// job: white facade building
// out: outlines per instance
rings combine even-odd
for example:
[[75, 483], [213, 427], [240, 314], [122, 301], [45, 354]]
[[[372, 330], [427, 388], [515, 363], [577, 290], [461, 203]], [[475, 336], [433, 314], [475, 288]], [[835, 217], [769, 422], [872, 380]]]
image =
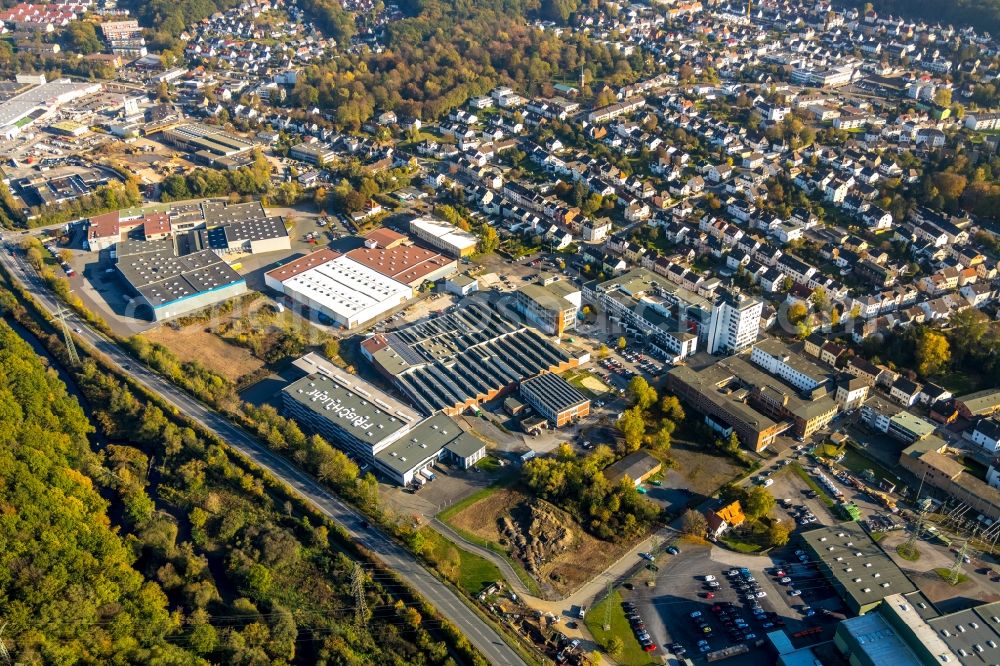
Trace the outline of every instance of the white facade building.
[[708, 329], [706, 349], [710, 354], [719, 353], [734, 354], [746, 349], [756, 341], [760, 328], [760, 322], [763, 305], [762, 301], [740, 294], [722, 292], [713, 307]]

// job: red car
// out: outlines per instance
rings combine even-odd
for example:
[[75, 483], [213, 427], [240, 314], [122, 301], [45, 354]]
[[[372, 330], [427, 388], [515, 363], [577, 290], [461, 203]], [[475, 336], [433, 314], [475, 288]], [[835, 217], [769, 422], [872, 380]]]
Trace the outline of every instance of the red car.
[[712, 592], [707, 592], [705, 593], [704, 594], [704, 598], [707, 599], [714, 599], [716, 595]]
[[643, 647], [644, 651], [648, 652], [652, 652], [656, 650], [658, 647], [654, 644], [650, 644]]

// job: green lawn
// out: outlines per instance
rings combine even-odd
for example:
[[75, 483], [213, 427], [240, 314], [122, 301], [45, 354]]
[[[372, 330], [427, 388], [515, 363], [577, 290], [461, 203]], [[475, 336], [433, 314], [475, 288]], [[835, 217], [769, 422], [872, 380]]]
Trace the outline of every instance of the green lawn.
[[976, 374], [963, 371], [955, 371], [942, 376], [938, 379], [938, 383], [958, 396], [965, 395], [976, 391], [983, 387], [983, 378]]
[[911, 547], [906, 543], [904, 543], [897, 546], [896, 551], [900, 557], [908, 561], [917, 561], [920, 557], [920, 551], [915, 546]]
[[730, 538], [724, 537], [719, 540], [726, 545], [730, 549], [742, 553], [755, 553], [761, 550], [761, 546], [758, 544], [742, 541], [737, 538]]
[[[647, 666], [658, 663], [650, 654], [643, 651], [634, 634], [621, 605], [622, 599], [619, 591], [613, 591], [611, 595], [603, 599], [588, 610], [585, 622], [599, 645], [604, 645], [610, 636], [616, 636], [622, 641], [624, 648], [621, 656], [615, 660], [620, 666]], [[611, 605], [610, 626], [610, 631], [604, 631], [603, 626], [606, 608]]]
[[592, 399], [599, 399], [608, 394], [608, 390], [598, 392], [587, 387], [584, 382], [587, 377], [592, 378], [607, 388], [607, 383], [599, 377], [588, 371], [580, 371], [569, 374], [564, 377], [568, 382], [586, 396]]
[[448, 520], [476, 502], [489, 496], [501, 489], [502, 485], [495, 484], [474, 493], [453, 504], [439, 513], [437, 517], [444, 522], [448, 522]]
[[788, 466], [792, 469], [800, 476], [811, 489], [818, 493], [819, 499], [828, 507], [832, 508], [835, 504], [834, 500], [827, 493], [798, 462], [793, 462]]
[[[420, 531], [424, 538], [425, 546], [429, 556], [434, 562], [458, 564], [454, 569], [448, 565], [439, 568], [442, 574], [451, 580], [470, 596], [476, 596], [486, 587], [495, 582], [503, 580], [503, 576], [497, 566], [482, 557], [468, 552], [457, 547], [432, 528], [425, 526]], [[453, 563], [454, 554], [451, 550], [457, 551], [458, 561]]]
[[946, 582], [952, 585], [958, 585], [968, 581], [968, 577], [960, 572], [957, 576], [957, 581], [953, 576], [952, 571], [948, 568], [936, 568], [934, 571]]
[[864, 480], [862, 473], [867, 469], [872, 470], [877, 478], [881, 479], [885, 479], [892, 483], [900, 484], [901, 482], [897, 475], [884, 466], [864, 455], [864, 453], [852, 446], [848, 445], [844, 451], [844, 456], [840, 464], [857, 475]]

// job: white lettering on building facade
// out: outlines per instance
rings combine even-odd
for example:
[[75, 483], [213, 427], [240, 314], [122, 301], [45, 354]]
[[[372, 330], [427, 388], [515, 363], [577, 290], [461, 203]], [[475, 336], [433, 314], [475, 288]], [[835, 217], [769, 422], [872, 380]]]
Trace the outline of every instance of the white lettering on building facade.
[[327, 412], [331, 412], [342, 419], [348, 420], [354, 427], [366, 429], [374, 428], [375, 424], [369, 417], [361, 415], [352, 408], [343, 405], [340, 399], [330, 398], [326, 391], [321, 391], [317, 389], [313, 389], [307, 396], [315, 398], [321, 402]]

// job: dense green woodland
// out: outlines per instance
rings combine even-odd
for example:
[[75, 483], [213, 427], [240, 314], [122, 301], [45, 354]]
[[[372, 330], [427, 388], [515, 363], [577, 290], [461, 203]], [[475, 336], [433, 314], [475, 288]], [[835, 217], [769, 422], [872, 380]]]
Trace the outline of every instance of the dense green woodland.
[[862, 9], [870, 2], [876, 12], [882, 15], [890, 14], [911, 19], [920, 19], [933, 23], [952, 24], [957, 28], [967, 25], [973, 26], [978, 31], [988, 31], [994, 34], [1000, 33], [1000, 2], [995, 0], [847, 0], [844, 4]]
[[197, 661], [192, 653], [168, 643], [166, 638], [178, 628], [170, 615], [166, 596], [157, 583], [147, 581], [131, 566], [135, 554], [109, 524], [106, 503], [83, 470], [96, 467], [99, 461], [89, 448], [88, 435], [93, 429], [76, 400], [70, 396], [54, 372], [46, 369], [32, 351], [6, 323], [0, 322], [0, 463], [0, 615], [8, 624], [4, 634], [15, 658], [24, 662], [138, 663], [159, 660], [181, 663]]
[[[456, 658], [479, 664], [465, 640], [448, 624], [421, 611], [390, 576], [365, 564], [368, 614], [364, 628], [356, 629], [350, 573], [354, 565], [319, 519], [306, 514], [281, 488], [268, 486], [261, 477], [232, 458], [225, 448], [179, 423], [88, 359], [74, 377], [93, 413], [93, 426], [58, 378], [5, 323], [0, 321], [0, 546], [0, 618], [8, 623], [3, 637], [15, 660], [23, 663], [218, 664], [337, 664], [448, 665]], [[0, 291], [0, 309], [12, 311], [52, 348], [58, 348], [58, 338], [39, 329], [8, 292]], [[93, 453], [87, 438], [95, 428], [100, 438], [112, 442]]]
[[585, 36], [562, 35], [536, 30], [524, 20], [537, 9], [537, 5], [513, 0], [483, 0], [476, 2], [453, 0], [410, 0], [402, 4], [409, 17], [388, 25], [388, 46], [383, 52], [339, 56], [330, 62], [308, 67], [288, 99], [289, 107], [300, 108], [318, 107], [331, 110], [338, 125], [355, 129], [372, 116], [374, 109], [392, 109], [403, 115], [429, 119], [440, 117], [472, 96], [485, 93], [500, 83], [511, 83], [531, 94], [551, 92], [551, 84], [563, 80], [576, 83], [582, 70], [588, 71], [588, 81], [601, 80], [613, 85], [634, 79], [653, 65], [640, 54], [627, 57], [604, 45], [589, 41]]

